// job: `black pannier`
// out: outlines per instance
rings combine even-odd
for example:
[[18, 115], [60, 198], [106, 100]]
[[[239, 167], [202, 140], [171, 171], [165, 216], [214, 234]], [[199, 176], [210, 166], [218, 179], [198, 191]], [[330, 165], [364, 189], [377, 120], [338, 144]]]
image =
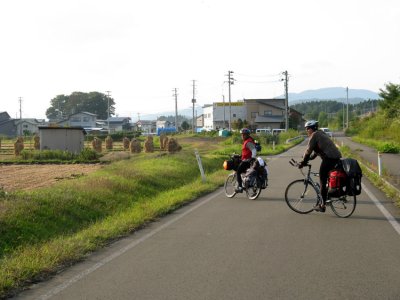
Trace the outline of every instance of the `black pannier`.
[[361, 192], [361, 185], [362, 171], [356, 159], [348, 158], [346, 158], [341, 160], [343, 169], [347, 176], [347, 195], [351, 196], [355, 195], [359, 195]]

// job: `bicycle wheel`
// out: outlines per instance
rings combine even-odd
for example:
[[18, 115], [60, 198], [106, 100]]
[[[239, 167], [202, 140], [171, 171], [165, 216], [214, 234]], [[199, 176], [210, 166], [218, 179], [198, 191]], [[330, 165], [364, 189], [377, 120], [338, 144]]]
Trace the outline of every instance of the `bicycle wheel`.
[[254, 180], [253, 186], [247, 188], [246, 191], [246, 192], [248, 199], [253, 200], [257, 199], [260, 194], [262, 190], [262, 184], [258, 178], [255, 179], [257, 180]]
[[329, 204], [332, 210], [337, 216], [342, 218], [346, 218], [352, 215], [355, 209], [356, 205], [356, 197], [355, 195], [353, 196], [345, 196], [338, 198], [331, 199], [329, 200]]
[[285, 193], [285, 200], [288, 206], [294, 211], [301, 214], [305, 214], [309, 213], [313, 211], [313, 207], [317, 204], [318, 200], [318, 193], [314, 186], [308, 181], [301, 179], [294, 181], [287, 186]]
[[225, 194], [227, 197], [231, 198], [235, 196], [236, 194], [235, 190], [237, 185], [236, 174], [237, 173], [231, 173], [226, 179], [224, 186]]

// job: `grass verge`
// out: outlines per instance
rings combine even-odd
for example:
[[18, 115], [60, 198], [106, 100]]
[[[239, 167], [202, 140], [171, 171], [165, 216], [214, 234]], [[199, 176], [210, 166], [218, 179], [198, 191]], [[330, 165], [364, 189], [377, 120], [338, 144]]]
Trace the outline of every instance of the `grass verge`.
[[363, 175], [367, 177], [377, 188], [384, 192], [387, 197], [391, 199], [396, 206], [400, 207], [400, 195], [399, 191], [390, 184], [385, 179], [381, 177], [375, 172], [371, 168], [368, 162], [362, 159], [357, 153], [353, 151], [347, 146], [341, 146], [340, 149], [344, 157], [351, 157], [357, 159], [359, 162], [363, 172]]

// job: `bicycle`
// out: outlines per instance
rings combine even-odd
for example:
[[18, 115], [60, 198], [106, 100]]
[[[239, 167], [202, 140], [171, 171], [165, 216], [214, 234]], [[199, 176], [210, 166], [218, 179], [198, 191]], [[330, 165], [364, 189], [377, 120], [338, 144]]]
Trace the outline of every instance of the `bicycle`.
[[[267, 186], [268, 177], [267, 174], [260, 174], [265, 171], [264, 167], [258, 167], [256, 171], [258, 174], [252, 174], [242, 173], [243, 191], [245, 191], [247, 198], [251, 200], [254, 200], [258, 198], [262, 190], [266, 188]], [[225, 195], [230, 198], [234, 197], [237, 194], [236, 189], [238, 185], [237, 180], [236, 168], [240, 161], [237, 155], [233, 155], [231, 160], [236, 160], [235, 163], [236, 167], [231, 167], [235, 170], [230, 174], [228, 175], [225, 181], [224, 186]], [[226, 169], [229, 170], [229, 168]]]
[[[322, 197], [319, 183], [314, 181], [312, 177], [318, 177], [320, 173], [311, 171], [311, 165], [307, 163], [308, 170], [306, 175], [301, 168], [300, 171], [303, 175], [304, 179], [295, 180], [288, 185], [285, 192], [285, 200], [288, 206], [294, 211], [301, 214], [306, 214], [312, 212], [316, 206], [322, 203]], [[356, 195], [349, 196], [345, 194], [337, 197], [328, 193], [328, 197], [325, 205], [330, 207], [336, 216], [343, 218], [346, 218], [352, 215], [356, 206]], [[292, 159], [291, 158], [290, 164], [295, 167], [299, 167], [299, 163]]]

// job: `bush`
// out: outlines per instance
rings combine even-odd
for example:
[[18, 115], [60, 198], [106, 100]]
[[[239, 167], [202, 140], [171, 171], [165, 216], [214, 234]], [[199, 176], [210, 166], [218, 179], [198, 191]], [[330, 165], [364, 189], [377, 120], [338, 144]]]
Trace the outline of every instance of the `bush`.
[[97, 161], [100, 156], [97, 152], [89, 148], [84, 148], [80, 153], [76, 154], [72, 153], [68, 151], [56, 150], [23, 150], [21, 153], [21, 159], [28, 161], [50, 161], [55, 162], [53, 161], [74, 162], [90, 162]]
[[400, 151], [400, 146], [393, 143], [384, 143], [384, 144], [377, 147], [378, 151], [385, 153], [399, 153]]

